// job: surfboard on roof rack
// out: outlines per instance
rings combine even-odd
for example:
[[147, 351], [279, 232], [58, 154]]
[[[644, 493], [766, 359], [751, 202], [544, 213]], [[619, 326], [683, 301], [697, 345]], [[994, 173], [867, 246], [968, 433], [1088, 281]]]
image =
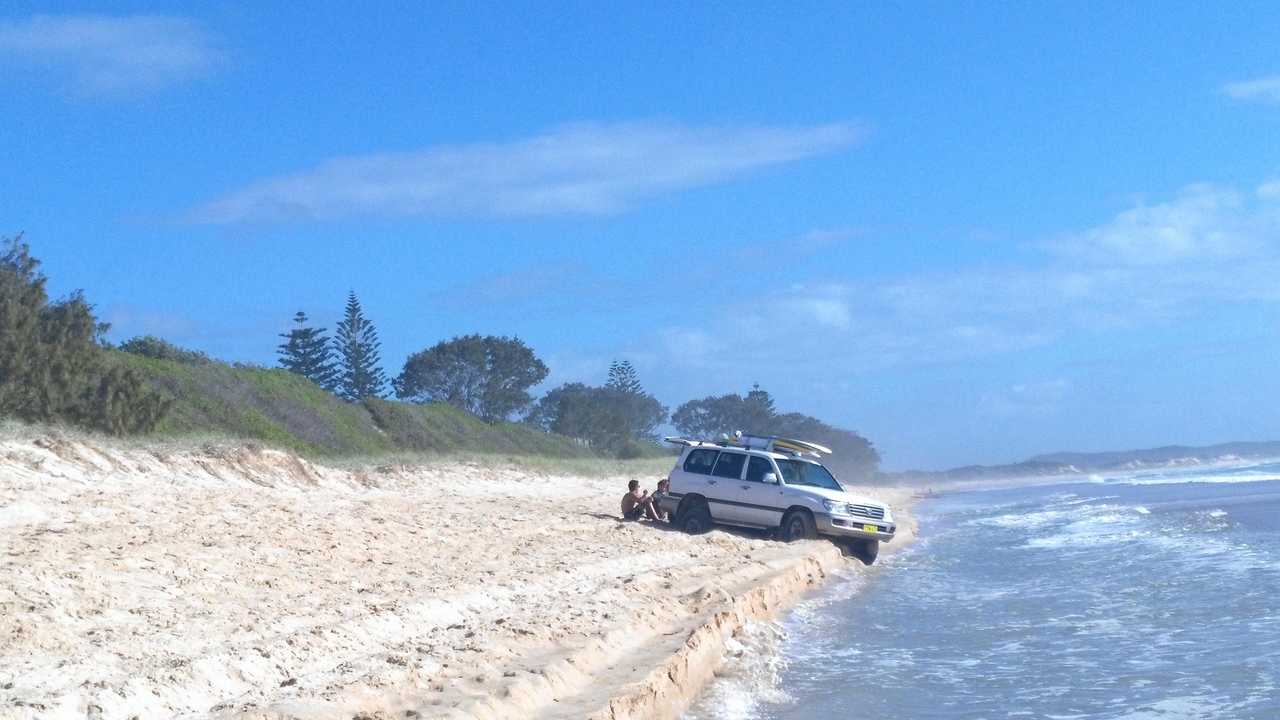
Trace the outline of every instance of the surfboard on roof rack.
[[820, 456], [834, 454], [830, 448], [810, 442], [786, 438], [774, 438], [772, 446], [775, 450], [780, 449], [792, 450], [804, 454], [810, 454], [821, 457]]
[[747, 447], [763, 449], [767, 451], [785, 451], [816, 456], [829, 455], [833, 452], [830, 448], [814, 443], [797, 439], [774, 436], [759, 436], [735, 433], [734, 438], [735, 443]]
[[692, 446], [697, 446], [706, 445], [711, 446], [717, 444], [711, 441], [701, 440], [679, 437], [663, 437], [664, 442], [665, 442], [677, 445]]
[[717, 442], [678, 437], [665, 437], [664, 441], [673, 444], [691, 446], [706, 445], [711, 446], [718, 445], [722, 446], [731, 445], [774, 452], [784, 452], [811, 455], [815, 457], [833, 454], [832, 450], [824, 446], [806, 441], [774, 436], [758, 436], [736, 432], [731, 436], [725, 435]]

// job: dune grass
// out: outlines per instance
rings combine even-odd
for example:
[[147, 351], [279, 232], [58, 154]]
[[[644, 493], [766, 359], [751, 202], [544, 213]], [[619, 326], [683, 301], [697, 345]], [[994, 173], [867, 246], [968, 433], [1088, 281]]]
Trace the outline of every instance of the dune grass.
[[[467, 464], [490, 468], [510, 468], [544, 476], [607, 477], [634, 477], [651, 486], [671, 471], [675, 455], [652, 456], [634, 459], [620, 459], [598, 456], [562, 457], [521, 453], [479, 452], [456, 449], [445, 452], [392, 451], [369, 454], [306, 456], [312, 461], [325, 466], [346, 470], [389, 465], [409, 467]], [[247, 438], [212, 432], [122, 437], [110, 436], [68, 425], [32, 425], [13, 420], [0, 420], [0, 439], [28, 441], [51, 437], [90, 444], [96, 447], [110, 447], [166, 454], [180, 452], [220, 454], [224, 449], [251, 447], [279, 447], [255, 438]]]
[[[542, 473], [596, 476], [633, 475], [666, 475], [673, 461], [668, 451], [655, 447], [642, 458], [626, 461], [601, 456], [583, 443], [518, 423], [487, 423], [466, 412], [445, 404], [420, 405], [374, 398], [357, 403], [345, 402], [303, 377], [280, 369], [234, 366], [214, 361], [187, 363], [117, 352], [114, 359], [139, 371], [155, 387], [175, 399], [173, 407], [154, 433], [130, 442], [192, 448], [253, 443], [288, 450], [323, 464], [348, 467], [375, 464], [419, 465], [446, 462], [474, 462], [492, 466], [513, 466]], [[81, 435], [85, 433], [63, 429], [64, 434]]]
[[142, 372], [151, 384], [175, 399], [174, 405], [156, 430], [156, 436], [173, 438], [194, 434], [211, 434], [258, 441], [310, 456], [381, 453], [398, 449], [379, 429], [367, 411], [359, 404], [346, 403], [302, 377], [283, 370], [232, 366], [217, 362], [188, 364], [119, 353], [119, 360]]
[[653, 456], [631, 459], [620, 459], [609, 457], [559, 457], [525, 454], [483, 453], [466, 452], [428, 453], [397, 453], [373, 456], [350, 456], [321, 460], [324, 464], [345, 469], [384, 465], [417, 466], [459, 464], [470, 464], [488, 468], [512, 468], [546, 476], [605, 477], [636, 477], [651, 487], [659, 477], [666, 477], [673, 467], [675, 456]]

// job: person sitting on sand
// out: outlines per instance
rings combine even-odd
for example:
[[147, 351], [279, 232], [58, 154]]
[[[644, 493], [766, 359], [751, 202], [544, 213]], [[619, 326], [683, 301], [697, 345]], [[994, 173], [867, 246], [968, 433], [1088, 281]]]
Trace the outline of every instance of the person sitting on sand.
[[631, 480], [628, 484], [628, 491], [623, 497], [621, 503], [621, 511], [625, 520], [638, 520], [645, 516], [654, 521], [660, 519], [654, 504], [654, 498], [647, 492], [641, 492], [638, 480]]
[[669, 521], [668, 513], [664, 512], [661, 507], [661, 501], [663, 497], [669, 493], [669, 479], [665, 478], [659, 478], [655, 492], [651, 494], [652, 506], [661, 521]]

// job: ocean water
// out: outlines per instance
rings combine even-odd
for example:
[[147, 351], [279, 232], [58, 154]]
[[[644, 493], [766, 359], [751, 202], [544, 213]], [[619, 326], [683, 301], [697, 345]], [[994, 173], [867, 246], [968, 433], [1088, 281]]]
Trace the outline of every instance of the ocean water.
[[1211, 470], [1195, 469], [1092, 478], [1091, 482], [947, 494], [919, 505], [921, 539], [902, 552], [885, 556], [871, 573], [836, 580], [775, 624], [752, 627], [734, 644], [721, 675], [686, 717], [690, 720], [860, 718], [967, 720], [983, 718], [1173, 720], [1280, 720], [1280, 463]]

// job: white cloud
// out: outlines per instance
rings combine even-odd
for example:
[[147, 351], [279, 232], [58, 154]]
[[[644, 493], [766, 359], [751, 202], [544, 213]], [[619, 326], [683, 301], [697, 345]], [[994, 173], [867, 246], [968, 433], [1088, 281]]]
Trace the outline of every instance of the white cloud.
[[68, 75], [75, 90], [88, 95], [119, 95], [157, 89], [203, 75], [217, 63], [219, 56], [207, 35], [196, 22], [186, 18], [142, 15], [118, 17], [87, 15], [37, 15], [21, 21], [0, 23], [0, 60], [8, 58], [30, 66]]
[[1240, 100], [1255, 100], [1270, 103], [1280, 103], [1280, 75], [1273, 75], [1245, 81], [1232, 82], [1223, 86], [1222, 92], [1228, 96]]
[[1060, 408], [1070, 389], [1070, 382], [1060, 378], [1029, 383], [1019, 383], [995, 392], [988, 392], [979, 398], [977, 412], [984, 415], [1002, 417], [1014, 417], [1037, 416], [1051, 413]]
[[578, 293], [588, 289], [593, 276], [577, 263], [564, 263], [553, 265], [531, 267], [497, 274], [449, 288], [441, 293], [444, 300], [463, 306], [486, 305], [510, 305], [514, 303], [527, 303], [535, 298], [568, 293]]
[[[1234, 258], [1257, 253], [1277, 228], [1275, 218], [1250, 211], [1240, 193], [1230, 189], [1201, 184], [1187, 187], [1174, 201], [1153, 205], [1141, 205], [1121, 213], [1109, 223], [1066, 238], [1056, 246], [1059, 251], [1099, 263], [1139, 266], [1165, 265], [1191, 261], [1210, 261]], [[1264, 201], [1269, 200], [1267, 186], [1263, 186], [1256, 195]]]
[[727, 307], [689, 307], [687, 313], [720, 319], [707, 327], [699, 343], [726, 358], [725, 366], [769, 367], [781, 375], [820, 379], [847, 372], [885, 367], [961, 361], [998, 353], [1017, 352], [1053, 344], [1065, 337], [1118, 331], [1173, 322], [1210, 312], [1224, 304], [1280, 301], [1280, 196], [1273, 182], [1250, 192], [1205, 185], [1190, 186], [1165, 203], [1135, 205], [1098, 225], [1034, 247], [1045, 252], [1027, 263], [980, 266], [867, 280], [800, 283], [772, 293], [729, 299]]
[[261, 180], [194, 209], [188, 219], [203, 223], [228, 223], [248, 221], [323, 220], [354, 216], [399, 217], [429, 215], [526, 216], [615, 213], [651, 196], [726, 181], [753, 171], [845, 149], [864, 135], [859, 127], [844, 123], [802, 127], [693, 127], [660, 123], [572, 124], [535, 137], [510, 142], [436, 146], [413, 152], [338, 157], [303, 172]]
[[808, 298], [797, 301], [796, 306], [800, 312], [808, 315], [813, 322], [820, 326], [842, 329], [847, 329], [851, 322], [851, 314], [848, 305], [841, 300], [826, 298]]
[[777, 303], [780, 315], [790, 318], [790, 322], [810, 325], [822, 329], [848, 329], [852, 322], [852, 310], [849, 304], [847, 290], [837, 283], [811, 287], [800, 285], [795, 286]]
[[142, 335], [154, 335], [169, 338], [186, 338], [198, 333], [201, 328], [190, 317], [170, 312], [145, 310], [123, 305], [109, 307], [104, 313], [106, 320], [111, 326], [111, 335], [119, 340], [123, 340]]
[[709, 333], [703, 330], [686, 328], [668, 328], [661, 332], [661, 344], [668, 358], [678, 365], [699, 368], [732, 360], [727, 357], [716, 358], [713, 352], [716, 346], [715, 341]]

